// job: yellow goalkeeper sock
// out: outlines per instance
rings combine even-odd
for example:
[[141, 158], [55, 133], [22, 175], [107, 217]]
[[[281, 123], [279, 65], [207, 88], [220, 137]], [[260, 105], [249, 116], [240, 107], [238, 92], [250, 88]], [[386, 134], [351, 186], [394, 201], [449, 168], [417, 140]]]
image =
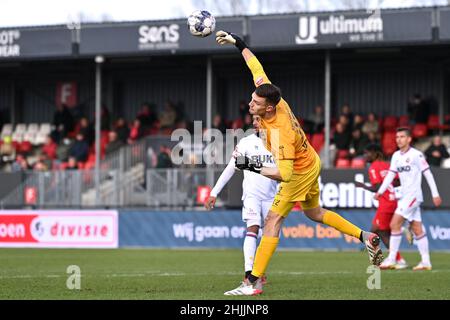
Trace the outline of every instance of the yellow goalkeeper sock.
[[333, 227], [339, 231], [357, 238], [360, 238], [362, 231], [362, 230], [339, 215], [337, 213], [327, 210], [324, 214], [323, 219], [323, 223]]
[[279, 237], [271, 237], [263, 236], [256, 252], [255, 259], [252, 272], [252, 275], [256, 277], [260, 277], [264, 274], [267, 267], [271, 258], [277, 247], [279, 241]]

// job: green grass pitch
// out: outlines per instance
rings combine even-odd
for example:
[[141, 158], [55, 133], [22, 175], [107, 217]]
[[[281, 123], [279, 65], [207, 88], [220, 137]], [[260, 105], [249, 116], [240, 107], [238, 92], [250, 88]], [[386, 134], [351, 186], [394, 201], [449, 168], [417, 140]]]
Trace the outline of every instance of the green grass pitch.
[[[381, 271], [381, 289], [368, 290], [367, 281], [371, 274], [367, 274], [368, 260], [366, 252], [326, 252], [280, 251], [276, 252], [267, 271], [268, 279], [264, 294], [258, 297], [223, 297], [223, 292], [232, 289], [238, 285], [242, 278], [243, 259], [241, 250], [179, 250], [145, 249], [89, 250], [75, 249], [0, 249], [0, 299], [157, 299], [164, 300], [187, 299], [224, 299], [228, 300], [243, 299], [247, 300], [274, 299], [450, 299], [450, 253], [432, 253], [433, 271], [421, 272], [414, 272], [410, 269], [398, 271]], [[78, 265], [81, 271], [81, 290], [69, 290], [66, 285], [69, 275], [66, 268], [71, 265]], [[416, 251], [403, 254], [411, 266], [419, 262], [419, 255]]]

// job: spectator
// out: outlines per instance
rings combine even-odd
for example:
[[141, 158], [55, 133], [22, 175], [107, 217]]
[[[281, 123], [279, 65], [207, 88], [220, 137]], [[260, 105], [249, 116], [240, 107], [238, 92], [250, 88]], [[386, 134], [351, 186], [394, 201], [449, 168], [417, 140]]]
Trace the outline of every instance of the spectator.
[[362, 130], [362, 128], [364, 124], [364, 119], [361, 115], [357, 114], [354, 117], [354, 121], [352, 129], [352, 131], [357, 130]]
[[95, 140], [95, 131], [94, 127], [90, 124], [88, 119], [85, 117], [84, 117], [80, 119], [80, 128], [79, 133], [83, 134], [84, 137], [89, 146], [92, 145]]
[[348, 117], [344, 115], [340, 115], [339, 118], [338, 123], [340, 123], [342, 125], [343, 129], [343, 131], [349, 140], [351, 139], [352, 129], [352, 128], [350, 125]]
[[38, 158], [38, 162], [42, 162], [46, 167], [47, 169], [51, 169], [53, 166], [53, 160], [55, 159], [51, 159], [45, 154], [40, 154]]
[[48, 171], [48, 167], [47, 166], [44, 162], [40, 161], [38, 161], [34, 164], [33, 169], [35, 171], [42, 171], [40, 172]]
[[56, 151], [57, 158], [61, 161], [65, 162], [68, 159], [70, 150], [73, 144], [74, 144], [73, 140], [72, 140], [68, 138], [64, 138], [62, 142], [62, 143], [59, 144]]
[[409, 100], [407, 109], [411, 125], [412, 124], [423, 123], [427, 123], [429, 115], [429, 111], [427, 107], [420, 94], [414, 94]]
[[0, 149], [0, 154], [2, 162], [9, 162], [14, 160], [16, 155], [16, 150], [12, 142], [12, 138], [9, 136], [5, 136], [3, 139], [3, 144], [1, 144]]
[[377, 133], [371, 132], [370, 131], [367, 135], [368, 139], [368, 144], [380, 144], [380, 139], [379, 141]]
[[378, 134], [379, 130], [379, 123], [374, 113], [369, 113], [368, 117], [363, 126], [362, 127], [362, 132], [367, 135], [368, 135], [371, 133]]
[[213, 119], [212, 128], [213, 128], [217, 129], [224, 134], [226, 133], [226, 128], [227, 128], [225, 124], [222, 119], [221, 115], [217, 114], [218, 115], [215, 115]]
[[172, 168], [173, 166], [173, 164], [170, 155], [170, 148], [164, 145], [163, 144], [160, 148], [160, 151], [157, 157], [157, 164], [156, 168]]
[[443, 160], [449, 158], [450, 156], [447, 150], [447, 147], [443, 144], [440, 136], [435, 136], [434, 138], [433, 136], [432, 144], [426, 149], [425, 154], [427, 158], [428, 163], [432, 166], [440, 167]]
[[152, 128], [157, 120], [157, 117], [153, 110], [151, 110], [155, 107], [151, 108], [150, 104], [148, 103], [143, 103], [141, 107], [141, 111], [138, 113], [137, 118], [139, 119], [144, 130], [147, 132]]
[[63, 105], [58, 105], [53, 117], [53, 125], [55, 126], [54, 137], [55, 141], [59, 143], [59, 141], [67, 136], [68, 133], [74, 131], [74, 120], [72, 115], [68, 109], [66, 105], [62, 104]]
[[85, 139], [83, 134], [79, 133], [76, 136], [76, 140], [75, 142], [70, 149], [69, 153], [69, 157], [74, 157], [77, 161], [78, 162], [84, 162], [87, 160], [89, 151], [89, 146]]
[[352, 112], [350, 107], [348, 103], [347, 103], [343, 105], [341, 111], [341, 115], [343, 115], [347, 117], [348, 121], [348, 125], [350, 128], [349, 130], [351, 131], [352, 126], [353, 128], [354, 119], [354, 115]]
[[320, 133], [323, 131], [325, 119], [324, 121], [324, 110], [322, 105], [318, 105], [314, 108], [314, 112], [308, 116], [307, 120], [311, 126], [310, 131], [312, 134], [316, 133]]
[[46, 137], [46, 141], [42, 148], [42, 153], [49, 159], [53, 160], [57, 158], [57, 149], [58, 145], [54, 142], [51, 136], [50, 135]]
[[[360, 157], [364, 155], [364, 153], [365, 149], [368, 144], [368, 139], [366, 135], [362, 133], [360, 129], [354, 129], [352, 133], [352, 139], [350, 145], [350, 155], [355, 158], [356, 157]], [[356, 116], [355, 119], [356, 121]]]
[[109, 154], [121, 148], [124, 144], [120, 139], [119, 141], [118, 136], [117, 132], [113, 131], [110, 131], [108, 135], [109, 137], [109, 142], [107, 145], [105, 150], [106, 154]]
[[130, 129], [127, 124], [124, 118], [119, 118], [116, 123], [115, 129], [116, 133], [117, 131], [118, 139], [124, 143], [127, 143], [128, 139], [130, 135]]
[[341, 123], [337, 123], [336, 126], [336, 130], [334, 134], [333, 141], [335, 145], [338, 150], [348, 150], [350, 145], [350, 136], [346, 133], [344, 129], [344, 125]]
[[177, 118], [177, 114], [173, 105], [170, 101], [165, 104], [164, 110], [160, 116], [159, 120], [161, 129], [165, 129], [172, 128], [174, 127], [175, 121]]
[[12, 172], [25, 171], [30, 169], [30, 167], [27, 160], [24, 156], [19, 154], [16, 158], [11, 167]]
[[76, 158], [71, 156], [71, 157], [68, 158], [68, 162], [67, 165], [66, 170], [78, 170], [78, 162]]
[[144, 130], [139, 119], [136, 118], [133, 123], [133, 126], [131, 127], [128, 141], [129, 143], [133, 143], [144, 136]]

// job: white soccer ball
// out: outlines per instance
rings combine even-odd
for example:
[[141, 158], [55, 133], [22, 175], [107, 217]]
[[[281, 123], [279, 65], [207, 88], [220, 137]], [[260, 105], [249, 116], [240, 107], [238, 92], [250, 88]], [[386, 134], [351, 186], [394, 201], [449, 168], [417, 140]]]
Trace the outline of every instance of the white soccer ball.
[[214, 32], [215, 28], [215, 18], [208, 11], [204, 10], [197, 10], [192, 13], [188, 18], [187, 23], [190, 32], [193, 36], [202, 37], [210, 36], [209, 35]]

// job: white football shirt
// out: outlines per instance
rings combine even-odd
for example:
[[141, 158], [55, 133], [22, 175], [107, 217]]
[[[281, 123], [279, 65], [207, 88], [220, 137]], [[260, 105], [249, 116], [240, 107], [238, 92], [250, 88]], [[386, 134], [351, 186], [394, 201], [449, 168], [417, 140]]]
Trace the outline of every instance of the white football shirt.
[[401, 192], [402, 194], [401, 199], [415, 199], [419, 202], [423, 202], [423, 195], [421, 186], [422, 184], [422, 176], [423, 172], [429, 169], [429, 165], [426, 160], [422, 152], [412, 147], [410, 147], [406, 152], [402, 152], [399, 150], [394, 153], [391, 160], [390, 171], [398, 173], [401, 185]]
[[[257, 160], [262, 163], [264, 167], [276, 167], [275, 159], [271, 153], [266, 148], [262, 140], [256, 134], [252, 134], [241, 139], [234, 150], [233, 155], [227, 167], [219, 178], [210, 195], [216, 197], [235, 172], [235, 160], [237, 156], [244, 155], [255, 161]], [[242, 186], [243, 190], [242, 201], [247, 197], [253, 197], [262, 200], [272, 200], [274, 197], [277, 191], [278, 182], [277, 181], [247, 170], [243, 170], [244, 177]]]

